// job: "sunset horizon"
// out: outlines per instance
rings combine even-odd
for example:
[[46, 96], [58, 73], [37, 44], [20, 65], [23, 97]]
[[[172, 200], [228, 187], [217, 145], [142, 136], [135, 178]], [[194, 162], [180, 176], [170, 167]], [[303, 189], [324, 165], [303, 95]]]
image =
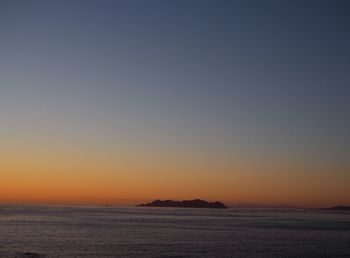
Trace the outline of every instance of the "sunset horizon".
[[30, 3], [12, 4], [6, 0], [2, 5], [2, 26], [1, 64], [0, 113], [2, 121], [0, 159], [0, 202], [22, 201], [47, 202], [110, 202], [114, 199], [151, 199], [155, 197], [182, 199], [198, 197], [229, 202], [307, 206], [338, 204], [350, 205], [349, 140], [349, 70], [348, 36], [339, 4], [327, 8], [329, 2], [322, 2], [311, 12], [312, 4], [276, 3], [251, 5], [240, 2], [214, 5], [209, 1], [202, 4], [178, 2], [167, 4], [158, 2], [140, 3], [136, 6], [129, 2], [106, 2], [100, 5], [93, 1], [84, 4], [84, 9], [79, 1], [70, 4], [35, 1], [32, 9]]
[[0, 244], [0, 257], [183, 257], [265, 257], [350, 257], [349, 233], [350, 185], [350, 0], [179, 0], [0, 0]]

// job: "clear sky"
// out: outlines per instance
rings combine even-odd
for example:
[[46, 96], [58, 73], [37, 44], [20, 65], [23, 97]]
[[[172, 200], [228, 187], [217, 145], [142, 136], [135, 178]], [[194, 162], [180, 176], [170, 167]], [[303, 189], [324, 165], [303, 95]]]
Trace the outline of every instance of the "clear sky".
[[189, 199], [198, 198], [235, 203], [280, 204], [317, 206], [350, 203], [350, 5], [348, 1], [144, 1], [34, 1], [2, 0], [0, 7], [0, 202], [130, 203], [157, 198]]

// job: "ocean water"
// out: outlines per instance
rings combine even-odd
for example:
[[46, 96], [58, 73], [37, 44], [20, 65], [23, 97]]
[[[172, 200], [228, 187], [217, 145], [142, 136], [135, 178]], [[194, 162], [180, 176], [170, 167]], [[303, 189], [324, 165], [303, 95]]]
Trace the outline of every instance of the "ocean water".
[[316, 211], [273, 209], [236, 209], [220, 210], [136, 207], [84, 207], [62, 206], [24, 206], [0, 205], [0, 257], [160, 257], [268, 257], [350, 257], [350, 212], [328, 211]]

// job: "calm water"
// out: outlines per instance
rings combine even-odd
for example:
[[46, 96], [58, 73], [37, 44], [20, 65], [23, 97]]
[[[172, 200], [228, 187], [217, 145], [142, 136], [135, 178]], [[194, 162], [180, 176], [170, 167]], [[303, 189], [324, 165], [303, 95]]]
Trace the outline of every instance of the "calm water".
[[0, 210], [0, 257], [221, 257], [350, 257], [350, 212], [307, 211], [299, 210], [282, 210], [240, 209], [218, 210], [181, 209], [167, 208], [121, 208], [107, 207], [9, 206], [1, 205]]

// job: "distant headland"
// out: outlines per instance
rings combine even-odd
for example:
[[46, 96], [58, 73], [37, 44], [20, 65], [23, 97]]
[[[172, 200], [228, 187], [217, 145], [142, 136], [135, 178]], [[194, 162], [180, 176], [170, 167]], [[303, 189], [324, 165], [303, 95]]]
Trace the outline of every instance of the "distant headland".
[[322, 210], [333, 210], [342, 211], [346, 210], [350, 211], [350, 206], [333, 206], [335, 207], [325, 208]]
[[221, 209], [227, 209], [227, 206], [222, 203], [218, 201], [214, 202], [209, 202], [199, 199], [196, 199], [192, 200], [185, 200], [181, 201], [167, 200], [155, 200], [149, 203], [137, 205], [137, 206], [144, 207], [171, 207], [190, 208], [200, 208]]

